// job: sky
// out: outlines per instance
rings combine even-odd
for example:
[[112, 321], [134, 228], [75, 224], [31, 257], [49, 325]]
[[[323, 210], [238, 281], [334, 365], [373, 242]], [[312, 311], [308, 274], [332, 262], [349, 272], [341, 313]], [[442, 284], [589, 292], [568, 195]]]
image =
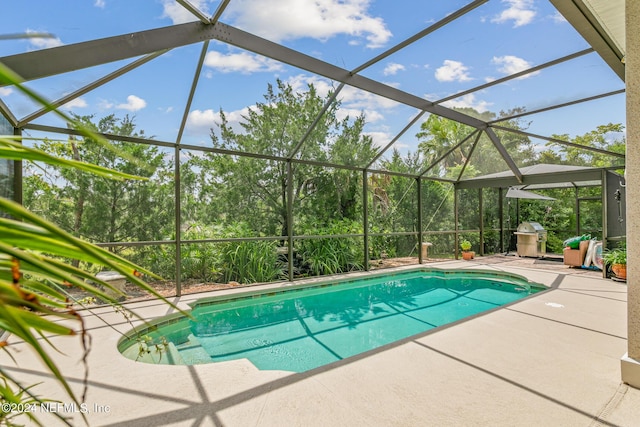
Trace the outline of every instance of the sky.
[[[407, 47], [361, 71], [362, 75], [432, 101], [434, 101], [590, 47], [547, 0], [491, 0]], [[219, 21], [350, 71], [468, 4], [472, 0], [231, 0]], [[4, 20], [0, 34], [49, 33], [48, 38], [0, 39], [0, 57], [198, 20], [174, 0], [2, 0]], [[301, 92], [311, 83], [323, 96], [340, 83], [214, 40], [209, 45], [181, 143], [204, 146], [211, 145], [209, 134], [223, 111], [236, 128], [248, 110], [261, 102], [269, 84], [274, 85], [279, 78]], [[158, 140], [175, 142], [202, 47], [200, 43], [171, 50], [138, 68], [66, 104], [63, 109], [81, 115], [134, 117], [139, 129]], [[594, 52], [583, 57], [445, 102], [446, 107], [467, 107], [497, 113], [517, 108], [536, 109], [624, 88], [624, 84]], [[616, 95], [602, 100], [526, 117], [529, 132], [547, 136], [555, 134], [581, 135], [604, 123], [625, 123], [624, 95]], [[339, 117], [365, 115], [367, 123], [365, 130], [378, 146], [385, 146], [417, 115], [417, 110], [348, 86], [341, 92]], [[136, 58], [28, 82], [28, 86], [51, 100], [58, 99], [132, 62]], [[14, 89], [1, 86], [0, 97], [19, 119], [39, 109]], [[417, 148], [419, 123], [400, 137], [394, 146], [404, 153]], [[214, 13], [220, 1], [190, 0], [193, 5], [210, 17]], [[50, 113], [33, 122], [64, 127], [64, 123]]]

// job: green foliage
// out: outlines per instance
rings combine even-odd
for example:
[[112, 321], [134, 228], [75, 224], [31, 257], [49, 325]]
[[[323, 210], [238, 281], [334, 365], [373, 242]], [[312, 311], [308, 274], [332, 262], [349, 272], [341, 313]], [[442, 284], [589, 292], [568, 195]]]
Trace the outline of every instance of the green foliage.
[[603, 252], [603, 259], [606, 264], [611, 265], [619, 264], [622, 265], [627, 265], [627, 251], [626, 246], [622, 246], [617, 248], [608, 249]]
[[[382, 174], [371, 174], [369, 178], [369, 212], [371, 225], [381, 230], [389, 232], [417, 231], [417, 217], [414, 213], [418, 210], [417, 201], [417, 183], [415, 179], [402, 176]], [[406, 173], [416, 173], [420, 168], [419, 156], [409, 155], [403, 158], [395, 148], [390, 159], [381, 161], [381, 165], [383, 169]]]
[[[451, 120], [432, 115], [421, 125], [421, 130], [415, 135], [420, 141], [418, 150], [424, 157], [424, 170], [430, 168], [428, 175], [457, 180], [460, 175], [465, 164], [464, 176], [469, 177], [502, 171], [508, 168], [507, 164], [487, 136], [482, 134], [475, 148], [476, 136], [469, 137], [475, 129]], [[495, 129], [496, 134], [517, 165], [526, 165], [535, 161], [535, 153], [528, 137], [511, 132]], [[481, 113], [471, 108], [462, 108], [458, 111], [490, 122], [496, 118], [496, 114], [488, 111]], [[509, 120], [498, 123], [504, 127], [517, 130], [526, 130], [529, 124], [518, 120]], [[499, 116], [504, 117], [519, 113], [522, 109], [515, 109], [505, 112], [501, 112]]]
[[422, 195], [423, 231], [437, 231], [452, 230], [454, 226], [453, 195], [453, 185], [436, 181], [424, 180], [421, 185]]
[[[245, 284], [251, 283], [275, 281], [283, 276], [283, 265], [278, 259], [276, 241], [242, 241], [238, 242], [224, 242], [217, 247], [216, 268], [221, 274], [225, 282], [234, 281]], [[231, 238], [252, 237], [253, 231], [248, 224], [239, 222], [228, 226], [215, 228], [219, 238]]]
[[463, 189], [458, 192], [459, 197], [458, 204], [458, 214], [459, 228], [466, 230], [475, 230], [479, 229], [480, 217], [480, 192], [476, 189]]
[[29, 417], [31, 421], [38, 422], [33, 413], [34, 411], [29, 411], [30, 408], [34, 408], [43, 401], [30, 396], [30, 390], [33, 386], [26, 388], [20, 388], [16, 389], [9, 383], [5, 377], [0, 377], [0, 403], [3, 409], [0, 412], [0, 425], [11, 427], [23, 425], [15, 423], [15, 419], [24, 414]]
[[472, 245], [471, 242], [465, 239], [464, 239], [460, 242], [460, 246], [462, 250], [463, 251], [467, 251], [471, 250]]
[[[284, 273], [282, 261], [277, 258], [277, 241], [231, 241], [229, 242], [200, 242], [183, 244], [181, 248], [181, 266], [182, 280], [196, 280], [206, 282], [223, 282], [235, 281], [241, 283], [267, 282], [281, 279]], [[230, 239], [255, 237], [251, 228], [247, 223], [237, 222], [226, 225], [204, 225], [195, 223], [190, 225], [182, 234], [182, 239], [188, 241], [212, 239]], [[155, 271], [163, 271], [167, 277], [175, 272], [175, 245], [163, 245], [153, 247], [145, 253], [147, 264]]]
[[[144, 241], [161, 239], [172, 222], [173, 204], [173, 190], [169, 181], [168, 165], [158, 147], [119, 141], [110, 141], [108, 147], [91, 135], [80, 138], [70, 137], [66, 142], [47, 139], [35, 144], [35, 148], [63, 159], [81, 161], [146, 179], [132, 179], [115, 181], [106, 177], [89, 174], [77, 169], [68, 168], [63, 164], [55, 164], [45, 167], [31, 165], [27, 169], [27, 178], [24, 182], [24, 202], [27, 207], [42, 214], [75, 235], [96, 242]], [[94, 124], [92, 116], [75, 117], [76, 121], [95, 132], [114, 134], [126, 136], [144, 136], [144, 131], [136, 132], [134, 121], [127, 116], [121, 120], [110, 114]]]
[[[0, 321], [1, 328], [21, 340], [36, 353], [42, 362], [72, 400], [79, 405], [79, 400], [70, 387], [63, 374], [48, 353], [49, 339], [40, 340], [47, 334], [69, 336], [79, 335], [74, 327], [79, 327], [82, 346], [86, 355], [89, 344], [80, 316], [71, 305], [69, 296], [65, 290], [66, 286], [76, 286], [101, 299], [118, 304], [96, 286], [101, 286], [118, 292], [107, 283], [97, 279], [85, 271], [60, 261], [60, 258], [70, 258], [116, 271], [127, 278], [129, 282], [161, 298], [159, 294], [138, 278], [138, 271], [156, 278], [153, 273], [105, 250], [82, 241], [57, 226], [10, 200], [0, 196], [0, 234], [2, 238], [0, 245]], [[99, 176], [119, 180], [138, 179], [126, 172], [108, 171], [104, 168], [76, 160], [63, 159], [38, 150], [20, 146], [13, 135], [0, 135], [0, 158], [43, 162], [52, 167], [60, 167], [66, 170], [89, 171]], [[0, 83], [12, 86], [36, 102], [52, 110], [72, 127], [77, 128], [84, 137], [90, 138], [107, 148], [110, 144], [83, 124], [65, 115], [32, 91], [22, 85], [18, 76], [0, 63]], [[22, 402], [42, 401], [0, 366], [2, 398]], [[0, 345], [4, 351], [8, 351], [4, 340]]]
[[[361, 239], [338, 237], [321, 238], [305, 239], [300, 242], [300, 251], [303, 261], [303, 265], [307, 267], [312, 275], [323, 275], [340, 273], [362, 269], [364, 259], [363, 248]], [[327, 235], [356, 234], [361, 233], [361, 229], [358, 223], [346, 220], [334, 222], [327, 227], [315, 228], [313, 231], [315, 235]]]
[[276, 248], [276, 242], [270, 241], [246, 241], [237, 243], [226, 243], [223, 247], [221, 253], [222, 270], [224, 273], [224, 279], [226, 282], [235, 281], [243, 284], [274, 281], [282, 278], [284, 274], [282, 263], [278, 259]]
[[165, 280], [174, 280], [176, 271], [176, 257], [175, 244], [167, 244], [163, 245], [144, 246], [133, 248], [126, 254], [126, 258], [137, 264], [145, 266], [149, 270], [154, 272]]
[[[550, 148], [539, 155], [549, 163], [553, 163], [575, 165], [582, 165], [592, 167], [603, 167], [614, 166], [624, 164], [624, 159], [614, 157], [605, 153], [585, 150], [578, 147], [565, 145], [553, 142], [550, 142], [546, 145]], [[590, 131], [582, 135], [577, 136], [572, 139], [567, 134], [557, 135], [553, 135], [554, 138], [566, 141], [583, 146], [604, 150], [624, 155], [626, 144], [623, 124], [609, 124], [597, 126], [595, 130]]]
[[219, 252], [213, 243], [193, 243], [192, 244], [184, 245], [181, 252], [181, 265], [182, 279], [193, 280], [200, 280], [206, 282], [215, 282], [220, 280], [220, 274], [217, 268]]
[[547, 252], [559, 254], [562, 253], [564, 247], [563, 240], [558, 237], [556, 233], [552, 231], [547, 231], [547, 237], [546, 248]]
[[332, 94], [320, 97], [313, 85], [309, 85], [306, 92], [297, 92], [288, 84], [278, 80], [276, 87], [269, 84], [264, 102], [259, 102], [245, 115], [241, 125], [244, 132], [238, 132], [229, 125], [225, 114], [221, 111], [221, 122], [211, 133], [212, 144], [215, 148], [267, 155], [272, 158], [259, 160], [249, 157], [210, 153], [190, 158], [185, 168], [183, 183], [187, 198], [185, 205], [188, 219], [201, 223], [213, 221], [230, 224], [239, 220], [250, 222], [256, 234], [288, 236], [289, 171], [291, 175], [292, 196], [291, 201], [297, 214], [297, 219], [304, 224], [308, 219], [325, 224], [333, 220], [345, 218], [353, 219], [358, 218], [361, 194], [361, 174], [352, 171], [318, 167], [296, 162], [287, 163], [284, 159], [291, 157], [349, 165], [364, 165], [374, 156], [375, 150], [371, 138], [363, 135], [364, 117], [336, 119], [339, 102], [331, 102], [326, 112], [317, 120]]
[[430, 115], [428, 119], [422, 123], [420, 132], [415, 135], [421, 141], [419, 144], [419, 151], [424, 155], [425, 161], [425, 166], [429, 166], [445, 155], [448, 151], [453, 150], [443, 159], [437, 165], [435, 171], [435, 176], [445, 176], [449, 168], [457, 165], [461, 165], [465, 163], [467, 159], [469, 145], [463, 146], [458, 146], [461, 142], [473, 132], [473, 128], [457, 122], [434, 115]]
[[[369, 250], [369, 259], [395, 258], [398, 252], [397, 250], [396, 239], [394, 239], [390, 236], [380, 235], [370, 235]], [[385, 230], [375, 225], [371, 227], [371, 234], [383, 233]]]

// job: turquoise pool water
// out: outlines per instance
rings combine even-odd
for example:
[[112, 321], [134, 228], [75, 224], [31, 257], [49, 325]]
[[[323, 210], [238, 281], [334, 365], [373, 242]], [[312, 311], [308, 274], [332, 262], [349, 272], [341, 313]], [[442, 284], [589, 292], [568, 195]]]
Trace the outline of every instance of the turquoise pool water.
[[258, 369], [302, 372], [349, 357], [512, 302], [545, 289], [517, 275], [467, 271], [418, 270], [404, 273], [333, 283], [231, 297], [198, 300], [193, 306], [191, 318], [172, 316], [152, 322], [158, 326], [137, 332], [139, 336], [145, 335], [155, 342], [163, 342], [161, 352], [153, 351], [140, 357], [134, 334], [120, 341], [119, 347], [125, 356], [138, 360], [172, 364], [190, 364], [211, 363], [244, 358], [250, 360]]

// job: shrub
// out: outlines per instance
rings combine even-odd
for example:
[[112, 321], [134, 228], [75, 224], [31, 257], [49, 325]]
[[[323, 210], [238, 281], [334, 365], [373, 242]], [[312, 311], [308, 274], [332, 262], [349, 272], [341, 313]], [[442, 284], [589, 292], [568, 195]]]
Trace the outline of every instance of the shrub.
[[[314, 275], [326, 275], [362, 269], [364, 258], [363, 247], [361, 239], [351, 238], [328, 237], [319, 239], [308, 239], [300, 242], [300, 251], [303, 261], [303, 265]], [[326, 227], [317, 227], [309, 234], [332, 236], [330, 235], [353, 234], [361, 233], [360, 224], [349, 220], [342, 220], [333, 223]]]
[[220, 252], [221, 270], [224, 276], [225, 282], [236, 281], [244, 284], [249, 283], [274, 281], [283, 277], [284, 271], [282, 263], [278, 258], [275, 241], [246, 241], [238, 243], [230, 242], [223, 245]]

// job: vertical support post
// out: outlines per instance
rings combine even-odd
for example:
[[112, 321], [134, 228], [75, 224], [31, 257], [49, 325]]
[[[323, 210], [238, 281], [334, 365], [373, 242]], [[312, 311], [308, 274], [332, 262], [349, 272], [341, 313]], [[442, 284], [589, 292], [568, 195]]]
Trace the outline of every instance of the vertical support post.
[[424, 261], [422, 255], [423, 233], [422, 201], [422, 197], [421, 184], [422, 181], [420, 176], [416, 177], [417, 186], [417, 216], [418, 238], [418, 254], [419, 262], [421, 265]]
[[479, 242], [479, 252], [482, 257], [484, 254], [484, 220], [483, 197], [483, 189], [479, 187], [478, 191], [479, 203], [479, 227], [480, 231]]
[[579, 191], [578, 187], [575, 187], [575, 205], [576, 227], [576, 235], [581, 235], [580, 218], [580, 208]]
[[174, 197], [175, 201], [174, 205], [175, 213], [175, 228], [176, 262], [175, 273], [176, 295], [181, 297], [181, 186], [180, 163], [180, 156], [181, 152], [180, 148], [176, 144], [174, 152]]
[[369, 233], [368, 210], [368, 175], [367, 170], [363, 170], [363, 176], [362, 174], [363, 184], [362, 202], [363, 210], [363, 237], [364, 267], [365, 271], [370, 271], [369, 260]]
[[503, 253], [505, 252], [504, 247], [504, 235], [505, 237], [504, 228], [504, 211], [503, 204], [504, 206], [503, 195], [503, 189], [500, 187], [498, 190], [499, 213], [499, 224], [500, 230], [499, 234], [500, 238], [500, 252]]
[[454, 221], [455, 223], [454, 227], [455, 233], [454, 240], [455, 252], [454, 250], [455, 255], [455, 259], [459, 259], [459, 200], [458, 202], [459, 196], [459, 192], [458, 188], [454, 186]]
[[293, 245], [293, 175], [292, 162], [287, 160], [287, 182], [286, 186], [287, 196], [287, 239], [288, 261], [288, 278], [291, 283], [294, 279], [294, 271], [293, 258], [294, 254]]
[[631, 30], [640, 26], [640, 3], [636, 0], [626, 0], [625, 5], [626, 43], [625, 71], [626, 89], [626, 128], [627, 132], [626, 149], [626, 226], [627, 258], [633, 261], [627, 264], [627, 353], [623, 357], [621, 363], [621, 371], [622, 381], [636, 388], [640, 388], [640, 263], [636, 261], [640, 259], [640, 122], [636, 119], [640, 114], [640, 32]]
[[[23, 204], [23, 162], [20, 160], [15, 160], [14, 163], [13, 199], [16, 203]], [[14, 127], [14, 136], [22, 136], [22, 129]]]
[[[608, 188], [607, 175], [606, 171], [602, 169], [601, 174], [601, 196], [602, 238], [602, 249], [605, 250], [607, 249], [608, 231], [608, 201], [606, 195], [607, 194], [606, 189]], [[603, 278], [607, 279], [607, 270], [606, 266], [603, 266], [602, 273]]]

